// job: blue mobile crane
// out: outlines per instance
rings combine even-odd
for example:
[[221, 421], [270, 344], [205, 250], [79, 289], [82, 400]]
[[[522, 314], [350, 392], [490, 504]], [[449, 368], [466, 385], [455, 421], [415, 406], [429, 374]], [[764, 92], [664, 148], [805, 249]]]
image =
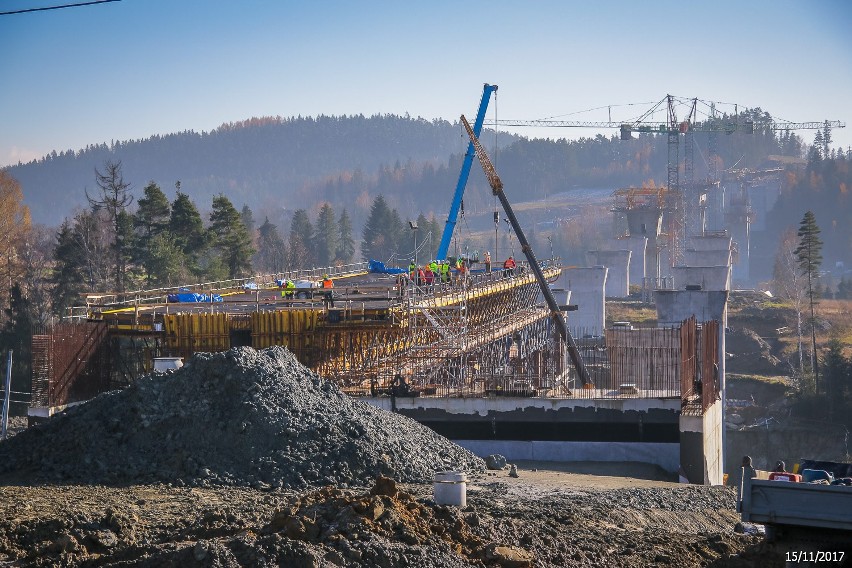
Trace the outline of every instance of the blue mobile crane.
[[[475, 153], [474, 143], [470, 142], [465, 156], [441, 240], [435, 260], [441, 261], [446, 260], [461, 203]], [[492, 93], [497, 91], [498, 86], [484, 84], [482, 97], [474, 125], [473, 130], [477, 137], [480, 135], [489, 101]]]

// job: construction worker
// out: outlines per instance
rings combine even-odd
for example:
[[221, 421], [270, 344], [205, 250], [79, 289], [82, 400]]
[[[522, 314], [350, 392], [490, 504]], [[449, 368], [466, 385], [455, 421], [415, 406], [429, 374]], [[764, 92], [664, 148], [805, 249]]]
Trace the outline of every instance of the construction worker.
[[292, 300], [294, 296], [295, 292], [295, 283], [291, 280], [285, 279], [282, 283], [281, 297], [287, 300]]
[[414, 260], [411, 260], [408, 268], [409, 276], [412, 281], [415, 281], [416, 279], [417, 266]]
[[324, 301], [327, 307], [334, 307], [333, 294], [332, 290], [334, 287], [333, 281], [328, 274], [324, 274], [323, 279], [321, 282], [321, 286], [323, 290], [322, 296], [323, 294]]
[[441, 263], [440, 267], [441, 275], [441, 283], [450, 283], [450, 268], [449, 264], [446, 260]]
[[466, 275], [467, 269], [467, 265], [465, 259], [459, 258], [456, 264], [456, 272], [457, 276], [456, 283], [460, 285], [464, 282]]
[[489, 251], [486, 251], [484, 255], [484, 260], [486, 274], [491, 272], [491, 264], [492, 266], [491, 256]]
[[426, 266], [424, 270], [424, 284], [428, 286], [432, 286], [435, 280], [435, 272], [431, 269], [433, 262]]
[[439, 273], [438, 263], [434, 260], [430, 262], [428, 266], [429, 268], [436, 277]]
[[504, 277], [509, 277], [514, 275], [515, 267], [516, 269], [516, 264], [513, 258], [513, 256], [509, 256], [507, 260], [505, 261], [503, 266], [504, 272]]
[[425, 279], [425, 272], [423, 268], [418, 266], [416, 276], [416, 284], [421, 287], [424, 283]]

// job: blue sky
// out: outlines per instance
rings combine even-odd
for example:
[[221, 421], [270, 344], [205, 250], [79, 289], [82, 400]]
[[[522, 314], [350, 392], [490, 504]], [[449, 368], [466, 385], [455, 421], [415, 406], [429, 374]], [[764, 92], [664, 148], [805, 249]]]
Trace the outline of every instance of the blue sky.
[[[577, 120], [607, 120], [607, 108], [587, 114], [578, 111], [612, 105], [612, 120], [634, 117], [668, 94], [763, 108], [777, 118], [791, 121], [842, 120], [851, 126], [834, 132], [835, 145], [852, 146], [852, 2], [840, 0], [595, 1], [420, 1], [125, 0], [100, 5], [0, 16], [0, 166], [25, 161], [56, 151], [186, 130], [208, 131], [222, 124], [255, 116], [300, 116], [389, 113], [456, 120], [460, 114], [474, 115], [485, 82], [499, 85], [497, 104], [490, 107], [489, 117], [527, 119], [559, 116]], [[0, 0], [0, 12], [80, 1], [76, 0]], [[523, 131], [528, 136], [578, 137], [596, 134], [586, 129]], [[805, 142], [812, 142], [814, 131], [802, 131]]]

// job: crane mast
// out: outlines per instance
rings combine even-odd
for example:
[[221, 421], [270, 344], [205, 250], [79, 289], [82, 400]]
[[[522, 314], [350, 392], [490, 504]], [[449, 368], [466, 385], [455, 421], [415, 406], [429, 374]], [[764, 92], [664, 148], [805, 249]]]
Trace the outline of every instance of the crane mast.
[[466, 118], [462, 115], [461, 120], [467, 132], [494, 195], [498, 198], [515, 233], [519, 243], [533, 271], [542, 293], [550, 310], [550, 316], [554, 321], [561, 337], [567, 344], [570, 357], [579, 376], [585, 386], [591, 386], [591, 381], [576, 344], [567, 326], [564, 316], [557, 303], [534, 254], [503, 190], [503, 185], [495, 169]]
[[[470, 142], [467, 149], [445, 226], [435, 259], [441, 261], [446, 259], [462, 200], [475, 152], [473, 143]], [[477, 137], [480, 135], [490, 97], [492, 93], [497, 91], [498, 86], [485, 83], [483, 89], [483, 94], [475, 121], [473, 130]]]

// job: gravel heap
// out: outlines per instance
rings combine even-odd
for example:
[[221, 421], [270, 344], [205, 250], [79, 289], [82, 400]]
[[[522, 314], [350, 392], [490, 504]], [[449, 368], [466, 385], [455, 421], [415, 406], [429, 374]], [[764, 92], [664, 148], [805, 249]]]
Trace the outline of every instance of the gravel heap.
[[172, 373], [147, 375], [125, 390], [106, 393], [0, 444], [0, 474], [20, 480], [115, 484], [160, 482], [194, 486], [223, 485], [299, 489], [311, 486], [368, 486], [380, 473], [404, 482], [430, 482], [435, 471], [451, 468], [469, 472], [484, 472], [484, 461], [411, 419], [355, 401], [299, 363], [285, 347], [274, 347], [260, 351], [243, 347], [218, 354], [196, 354], [184, 367]]

